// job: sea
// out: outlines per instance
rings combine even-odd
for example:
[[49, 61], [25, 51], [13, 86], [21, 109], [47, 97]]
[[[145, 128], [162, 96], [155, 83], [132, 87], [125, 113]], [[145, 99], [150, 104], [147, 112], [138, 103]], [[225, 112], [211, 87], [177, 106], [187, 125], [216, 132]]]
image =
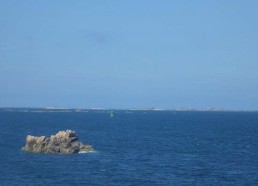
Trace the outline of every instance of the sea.
[[[113, 110], [111, 115], [109, 110], [76, 110], [0, 109], [0, 185], [66, 185], [113, 186], [140, 186], [171, 185], [179, 186], [184, 185], [205, 186], [212, 185], [216, 186], [227, 185], [253, 186], [258, 185], [258, 112], [208, 112], [136, 110]], [[75, 130], [81, 142], [92, 145], [96, 151], [69, 155], [55, 154], [42, 154], [30, 153], [22, 151], [27, 135], [49, 136], [63, 130]]]

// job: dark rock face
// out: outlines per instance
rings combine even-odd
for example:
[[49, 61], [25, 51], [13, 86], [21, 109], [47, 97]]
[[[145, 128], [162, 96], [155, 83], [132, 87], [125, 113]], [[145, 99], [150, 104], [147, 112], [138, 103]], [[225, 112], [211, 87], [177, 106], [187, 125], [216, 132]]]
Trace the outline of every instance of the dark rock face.
[[40, 137], [28, 135], [26, 138], [26, 145], [21, 149], [29, 152], [42, 153], [52, 153], [69, 154], [83, 152], [87, 152], [95, 150], [89, 145], [85, 145], [79, 141], [79, 139], [77, 135], [74, 131], [68, 130], [64, 131], [60, 131], [55, 135], [51, 135], [50, 139], [44, 136], [40, 136]]

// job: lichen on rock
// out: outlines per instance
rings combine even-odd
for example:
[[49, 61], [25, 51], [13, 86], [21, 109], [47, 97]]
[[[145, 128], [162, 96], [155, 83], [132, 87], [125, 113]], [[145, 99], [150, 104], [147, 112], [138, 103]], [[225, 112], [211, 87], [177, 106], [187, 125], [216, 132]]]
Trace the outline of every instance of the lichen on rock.
[[22, 150], [30, 152], [39, 153], [50, 153], [69, 154], [78, 153], [83, 151], [84, 152], [89, 152], [94, 150], [92, 146], [90, 145], [85, 145], [79, 141], [79, 139], [77, 135], [74, 131], [68, 130], [64, 131], [60, 131], [55, 135], [51, 135], [50, 139], [45, 136], [40, 136], [40, 137], [29, 135], [26, 138], [26, 144], [22, 149]]

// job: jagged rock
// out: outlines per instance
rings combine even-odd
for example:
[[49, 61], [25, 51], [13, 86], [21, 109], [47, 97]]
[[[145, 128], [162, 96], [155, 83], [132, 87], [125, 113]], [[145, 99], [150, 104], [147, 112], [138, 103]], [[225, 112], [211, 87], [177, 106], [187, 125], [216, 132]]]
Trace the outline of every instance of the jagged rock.
[[28, 135], [26, 138], [26, 144], [22, 149], [22, 150], [30, 152], [41, 153], [56, 153], [67, 154], [78, 153], [81, 151], [87, 152], [92, 151], [94, 150], [92, 146], [88, 145], [85, 145], [79, 141], [79, 139], [77, 135], [74, 131], [68, 130], [64, 131], [60, 131], [55, 135], [51, 135], [50, 139], [45, 136], [40, 136], [40, 137]]

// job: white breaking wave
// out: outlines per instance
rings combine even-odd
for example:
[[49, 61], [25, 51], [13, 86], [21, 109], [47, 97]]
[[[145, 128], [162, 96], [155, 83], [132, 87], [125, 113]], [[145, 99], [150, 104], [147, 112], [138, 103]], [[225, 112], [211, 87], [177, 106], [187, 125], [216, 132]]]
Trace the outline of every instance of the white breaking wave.
[[95, 153], [97, 151], [94, 150], [92, 151], [79, 151], [79, 153]]

